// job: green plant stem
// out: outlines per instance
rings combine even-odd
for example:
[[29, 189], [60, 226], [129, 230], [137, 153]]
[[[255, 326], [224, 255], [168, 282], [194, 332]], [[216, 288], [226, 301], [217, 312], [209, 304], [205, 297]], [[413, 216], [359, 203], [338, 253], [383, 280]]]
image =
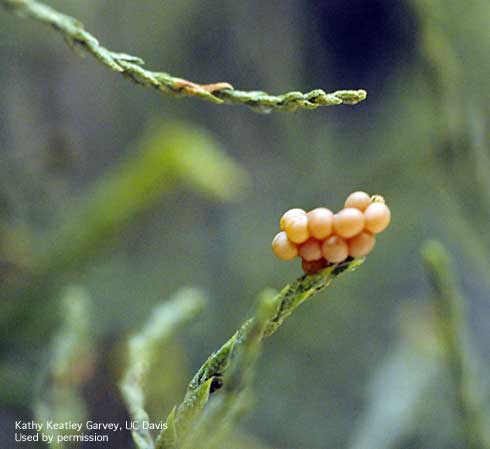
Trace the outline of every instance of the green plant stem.
[[187, 288], [178, 292], [171, 300], [158, 305], [153, 310], [150, 318], [142, 330], [128, 340], [128, 365], [121, 386], [122, 395], [132, 420], [139, 423], [138, 429], [131, 432], [137, 449], [153, 449], [155, 445], [151, 432], [143, 428], [142, 421], [151, 421], [145, 407], [144, 383], [146, 375], [156, 354], [168, 339], [184, 324], [191, 319], [202, 309], [204, 302], [202, 294], [199, 290]]
[[[227, 383], [237, 379], [237, 375], [230, 374], [230, 367], [235, 354], [239, 354], [245, 342], [250, 343], [250, 335], [257, 336], [257, 316], [247, 320], [233, 336], [219, 349], [210, 356], [194, 376], [189, 385], [183, 401], [178, 408], [171, 413], [167, 422], [171, 421], [171, 425], [158, 436], [156, 449], [166, 449], [175, 447], [174, 441], [170, 444], [164, 444], [171, 432], [175, 434], [178, 442], [180, 438], [178, 424], [182, 416], [197, 408], [201, 410], [207, 401], [209, 395], [222, 388], [226, 392], [229, 387]], [[271, 336], [297, 308], [304, 302], [327, 287], [340, 273], [353, 270], [363, 263], [364, 257], [329, 266], [314, 275], [304, 275], [285, 287], [267, 303], [274, 313], [269, 314], [265, 312], [259, 315], [266, 318], [264, 322], [260, 321], [260, 330], [259, 342], [264, 337]]]
[[85, 30], [83, 24], [74, 18], [61, 13], [46, 5], [34, 0], [0, 0], [0, 4], [15, 12], [50, 26], [63, 35], [70, 46], [86, 51], [111, 70], [121, 73], [138, 84], [154, 88], [161, 92], [175, 97], [180, 96], [195, 96], [214, 103], [243, 104], [247, 105], [259, 112], [269, 112], [274, 109], [278, 110], [293, 111], [299, 108], [308, 109], [314, 109], [320, 106], [327, 106], [343, 104], [355, 104], [365, 99], [368, 94], [363, 90], [341, 90], [331, 93], [327, 93], [320, 89], [314, 90], [308, 93], [292, 92], [281, 95], [272, 95], [259, 91], [242, 91], [234, 89], [229, 83], [216, 83], [208, 85], [203, 85], [175, 77], [167, 73], [147, 70], [142, 67], [144, 63], [141, 58], [122, 53], [113, 52], [100, 45], [97, 39]]
[[[285, 287], [275, 296], [274, 301], [276, 312], [268, 321], [265, 326], [263, 335], [267, 337], [272, 335], [294, 311], [298, 307], [305, 301], [310, 298], [315, 294], [326, 288], [336, 276], [344, 271], [351, 271], [361, 264], [365, 260], [361, 258], [328, 267], [317, 274], [313, 275], [304, 275]], [[240, 337], [253, 322], [253, 319], [249, 319], [242, 326], [219, 350], [209, 357], [194, 377], [189, 386], [189, 391], [193, 390], [210, 378], [221, 378], [229, 362], [230, 354], [236, 344], [240, 344]]]
[[466, 441], [464, 447], [470, 449], [489, 449], [488, 435], [485, 430], [483, 410], [475, 394], [475, 389], [478, 385], [478, 380], [474, 374], [474, 361], [469, 357], [470, 353], [465, 344], [466, 325], [465, 302], [457, 286], [450, 256], [442, 245], [438, 242], [427, 242], [422, 249], [422, 255], [425, 266], [435, 293], [433, 302], [436, 314], [438, 326], [438, 331], [444, 351], [445, 360], [456, 388], [456, 399], [462, 420], [463, 435]]
[[[66, 291], [61, 305], [62, 327], [53, 339], [50, 349], [50, 358], [47, 372], [42, 375], [35, 395], [34, 408], [34, 415], [38, 421], [43, 422], [50, 420], [57, 421], [65, 420], [82, 421], [86, 419], [86, 405], [81, 390], [82, 385], [93, 370], [93, 361], [91, 338], [91, 325], [92, 321], [90, 301], [85, 291], [79, 287], [71, 286]], [[54, 437], [49, 445], [50, 449], [61, 449], [72, 446], [56, 439], [60, 434], [58, 430], [44, 431]]]
[[275, 311], [274, 297], [264, 293], [259, 297], [254, 318], [249, 321], [250, 325], [241, 328], [232, 352], [230, 356], [230, 365], [224, 376], [222, 394], [210, 403], [188, 436], [182, 444], [182, 449], [193, 449], [197, 447], [204, 449], [213, 448], [226, 437], [232, 426], [248, 407], [249, 402], [248, 398], [253, 382], [256, 364], [262, 348], [264, 334], [266, 325], [273, 318]]

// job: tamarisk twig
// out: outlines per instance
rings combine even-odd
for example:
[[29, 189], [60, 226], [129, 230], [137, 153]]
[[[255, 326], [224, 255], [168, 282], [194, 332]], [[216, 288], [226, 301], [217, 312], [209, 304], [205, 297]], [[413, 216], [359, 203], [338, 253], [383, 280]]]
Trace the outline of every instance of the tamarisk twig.
[[260, 91], [243, 91], [234, 89], [232, 85], [226, 82], [220, 82], [209, 84], [200, 84], [176, 77], [164, 72], [151, 71], [143, 68], [144, 61], [138, 57], [111, 51], [101, 45], [96, 38], [84, 29], [84, 25], [79, 21], [35, 0], [0, 0], [0, 4], [17, 13], [45, 24], [49, 25], [61, 34], [72, 48], [82, 50], [90, 54], [107, 67], [126, 76], [136, 83], [145, 86], [154, 88], [163, 93], [176, 97], [194, 96], [215, 103], [244, 104], [249, 106], [258, 112], [268, 112], [275, 110], [294, 111], [299, 108], [306, 109], [315, 109], [320, 106], [327, 106], [345, 104], [354, 105], [364, 100], [367, 95], [366, 90], [339, 90], [332, 93], [327, 93], [320, 89], [313, 90], [307, 93], [294, 91], [279, 95], [273, 95]]
[[125, 374], [120, 387], [123, 398], [129, 412], [131, 419], [139, 423], [138, 429], [131, 431], [137, 449], [154, 449], [155, 445], [150, 431], [143, 428], [142, 421], [150, 421], [145, 405], [144, 383], [146, 375], [154, 358], [166, 341], [173, 336], [176, 330], [198, 313], [205, 303], [202, 294], [198, 289], [186, 288], [181, 290], [169, 301], [160, 304], [154, 308], [150, 318], [141, 331], [128, 340], [128, 362]]
[[446, 365], [455, 386], [455, 400], [460, 412], [464, 446], [469, 449], [490, 449], [490, 435], [488, 431], [488, 421], [481, 400], [481, 378], [478, 371], [478, 363], [468, 344], [465, 304], [465, 300], [460, 291], [456, 281], [451, 258], [444, 246], [436, 241], [429, 241], [422, 248], [422, 258], [434, 292], [433, 301], [434, 308], [438, 322], [438, 334], [443, 347]]
[[[327, 267], [314, 275], [304, 275], [285, 287], [273, 298], [264, 302], [263, 308], [259, 307], [257, 316], [247, 320], [234, 335], [206, 360], [190, 382], [183, 400], [179, 406], [173, 409], [167, 419], [167, 428], [161, 432], [156, 441], [156, 449], [177, 449], [183, 441], [193, 436], [188, 434], [189, 430], [193, 428], [211, 394], [222, 388], [226, 392], [231, 389], [236, 396], [234, 382], [243, 383], [243, 377], [236, 370], [246, 370], [248, 363], [234, 363], [237, 357], [246, 359], [250, 356], [239, 354], [247, 354], [252, 347], [256, 347], [263, 338], [272, 335], [293, 312], [298, 307], [304, 302], [327, 287], [340, 273], [353, 270], [364, 262], [364, 258], [358, 258]], [[251, 350], [250, 360], [255, 359], [256, 350]], [[224, 409], [230, 409], [228, 404]]]

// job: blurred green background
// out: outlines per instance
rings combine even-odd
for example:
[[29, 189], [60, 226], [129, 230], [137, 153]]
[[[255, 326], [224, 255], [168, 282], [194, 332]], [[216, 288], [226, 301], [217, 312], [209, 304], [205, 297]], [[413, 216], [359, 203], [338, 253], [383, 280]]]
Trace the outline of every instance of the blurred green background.
[[[209, 299], [208, 307], [162, 354], [162, 368], [150, 380], [151, 415], [162, 419], [183, 394], [185, 385], [206, 357], [230, 336], [250, 313], [256, 295], [266, 287], [281, 288], [301, 273], [299, 262], [279, 262], [269, 249], [282, 212], [294, 206], [309, 209], [322, 205], [338, 211], [349, 192], [357, 190], [383, 194], [392, 211], [392, 226], [378, 239], [377, 248], [356, 272], [340, 278], [319, 297], [303, 306], [265, 346], [255, 380], [255, 406], [243, 423], [241, 447], [258, 448], [445, 449], [464, 448], [454, 382], [447, 374], [435, 334], [430, 287], [419, 252], [426, 239], [442, 240], [454, 260], [454, 278], [465, 298], [470, 350], [479, 364], [477, 378], [488, 379], [490, 296], [490, 3], [486, 0], [444, 2], [440, 0], [353, 0], [209, 1], [64, 1], [49, 1], [50, 5], [77, 18], [108, 48], [142, 57], [150, 68], [204, 83], [228, 80], [238, 89], [281, 93], [294, 90], [367, 89], [369, 98], [360, 104], [286, 113], [258, 114], [242, 106], [213, 105], [196, 99], [175, 100], [142, 88], [103, 67], [89, 56], [81, 60], [52, 29], [0, 9], [0, 274], [2, 337], [0, 439], [2, 448], [13, 448], [12, 421], [30, 417], [37, 377], [46, 367], [46, 348], [60, 325], [59, 302], [68, 284], [79, 285], [92, 302], [89, 324], [94, 347], [85, 355], [89, 367], [82, 383], [88, 416], [98, 420], [125, 419], [118, 391], [126, 336], [140, 327], [154, 305], [185, 285], [201, 287]], [[123, 434], [109, 447], [131, 447], [129, 435]], [[490, 392], [485, 383], [479, 395], [484, 403]]]

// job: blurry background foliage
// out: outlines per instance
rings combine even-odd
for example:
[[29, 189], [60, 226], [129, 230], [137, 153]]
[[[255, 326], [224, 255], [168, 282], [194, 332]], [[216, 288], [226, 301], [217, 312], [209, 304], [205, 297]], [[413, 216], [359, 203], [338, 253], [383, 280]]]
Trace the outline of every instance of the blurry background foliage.
[[[86, 408], [70, 407], [70, 413], [103, 421], [127, 418], [117, 387], [126, 363], [125, 335], [140, 328], [154, 306], [184, 285], [197, 285], [206, 292], [210, 303], [197, 319], [166, 344], [147, 379], [150, 416], [163, 419], [181, 399], [188, 381], [207, 356], [231, 335], [250, 311], [256, 294], [268, 286], [279, 288], [300, 274], [297, 263], [280, 263], [271, 255], [270, 244], [282, 212], [291, 207], [342, 207], [342, 199], [355, 188], [385, 195], [394, 219], [372, 254], [356, 272], [342, 277], [315, 301], [304, 305], [264, 347], [253, 384], [255, 406], [233, 438], [237, 448], [459, 449], [488, 447], [488, 415], [490, 342], [490, 144], [490, 3], [486, 0], [444, 2], [440, 0], [352, 0], [210, 1], [81, 2], [52, 0], [51, 6], [80, 19], [107, 47], [143, 57], [152, 66], [202, 83], [225, 79], [240, 89], [286, 92], [291, 90], [365, 88], [370, 96], [361, 105], [262, 115], [243, 108], [207, 104], [195, 99], [175, 100], [135, 86], [88, 58], [80, 59], [50, 29], [0, 10], [0, 269], [1, 285], [0, 446], [6, 449], [16, 447], [11, 437], [13, 420], [44, 415], [47, 391], [66, 405], [86, 399]], [[92, 305], [68, 334], [62, 331], [88, 295]], [[56, 361], [74, 347], [79, 355], [72, 371]], [[122, 432], [114, 447], [131, 447], [130, 436]], [[424, 246], [425, 273], [420, 250], [426, 238], [444, 242]], [[33, 373], [52, 372], [33, 383]], [[42, 390], [47, 375], [53, 386]], [[65, 291], [67, 283], [82, 285]], [[49, 341], [55, 349], [47, 359]], [[60, 298], [67, 307], [58, 313]]]

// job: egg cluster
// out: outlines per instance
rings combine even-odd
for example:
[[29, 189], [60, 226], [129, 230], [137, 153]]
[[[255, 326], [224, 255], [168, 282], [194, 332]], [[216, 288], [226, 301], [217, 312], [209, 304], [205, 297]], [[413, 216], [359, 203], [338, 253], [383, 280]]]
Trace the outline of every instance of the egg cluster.
[[375, 235], [383, 231], [389, 225], [391, 214], [382, 196], [376, 195], [370, 196], [366, 193], [358, 191], [349, 195], [342, 210], [334, 214], [329, 209], [322, 207], [307, 212], [302, 209], [290, 209], [281, 217], [280, 224], [281, 231], [274, 238], [272, 242], [272, 248], [277, 257], [284, 260], [291, 260], [298, 256], [302, 258], [302, 267], [305, 273], [311, 274], [332, 263], [341, 263], [349, 257], [354, 258], [364, 256], [371, 252], [375, 244]]

